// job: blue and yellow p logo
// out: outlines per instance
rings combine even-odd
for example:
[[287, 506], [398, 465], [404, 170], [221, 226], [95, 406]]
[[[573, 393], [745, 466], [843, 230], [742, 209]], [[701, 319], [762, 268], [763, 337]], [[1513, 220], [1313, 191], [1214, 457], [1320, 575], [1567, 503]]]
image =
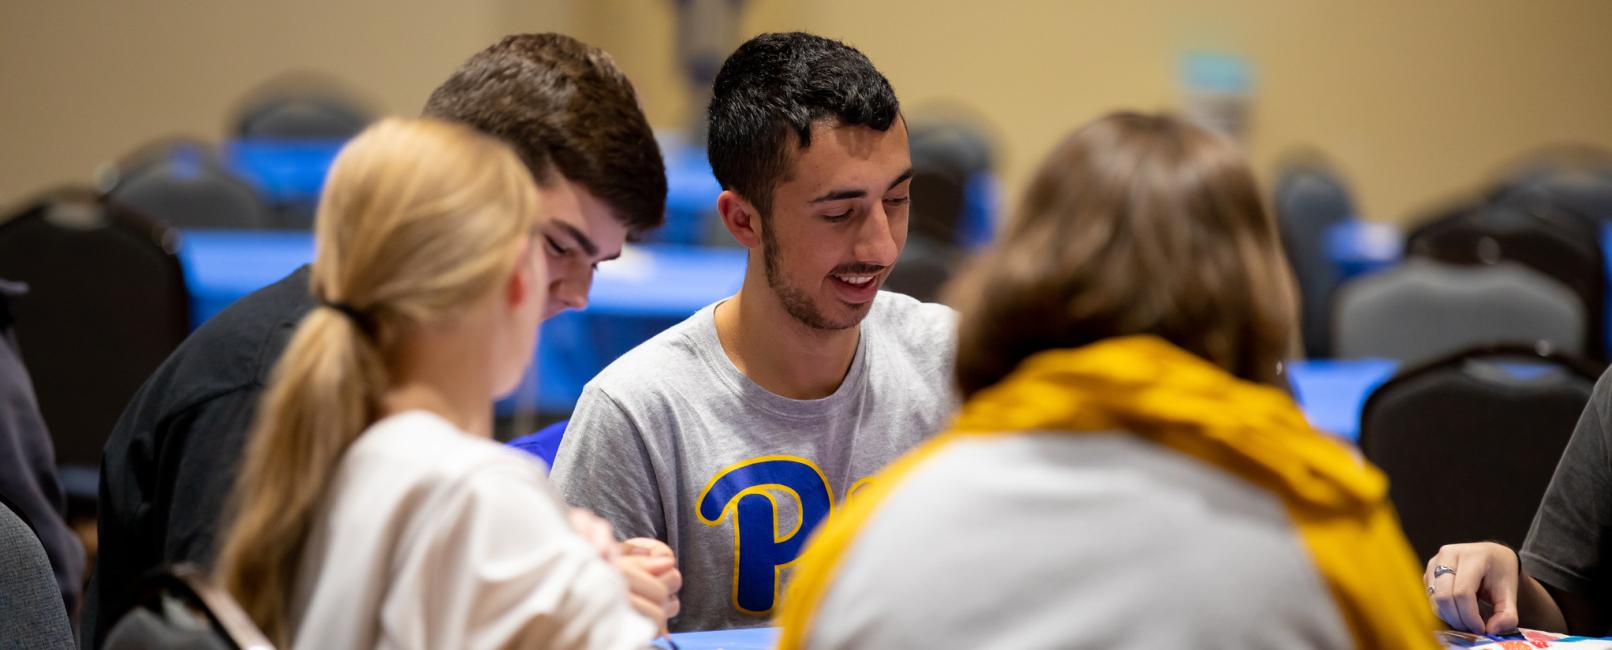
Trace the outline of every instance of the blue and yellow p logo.
[[[717, 473], [705, 487], [697, 502], [699, 520], [707, 526], [720, 526], [733, 512], [734, 556], [732, 603], [739, 611], [757, 616], [770, 614], [778, 599], [781, 571], [797, 560], [812, 529], [826, 518], [833, 506], [833, 495], [825, 475], [809, 460], [791, 456], [764, 456], [732, 465]], [[778, 497], [781, 493], [792, 499], [800, 514], [799, 521], [791, 530], [780, 530]]]

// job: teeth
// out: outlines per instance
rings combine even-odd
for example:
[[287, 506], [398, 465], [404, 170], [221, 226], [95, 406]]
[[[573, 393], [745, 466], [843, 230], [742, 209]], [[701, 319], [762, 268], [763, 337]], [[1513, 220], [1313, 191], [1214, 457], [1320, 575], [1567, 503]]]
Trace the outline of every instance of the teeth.
[[863, 285], [871, 281], [876, 276], [872, 275], [834, 275], [835, 278], [852, 285]]

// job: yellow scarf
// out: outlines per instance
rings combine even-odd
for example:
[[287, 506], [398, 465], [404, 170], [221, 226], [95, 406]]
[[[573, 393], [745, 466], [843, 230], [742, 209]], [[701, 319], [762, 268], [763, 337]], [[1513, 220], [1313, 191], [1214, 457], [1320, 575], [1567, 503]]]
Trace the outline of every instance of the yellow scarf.
[[1136, 336], [1108, 340], [1077, 349], [1046, 351], [1027, 359], [1008, 378], [978, 393], [965, 404], [953, 427], [892, 464], [824, 524], [802, 558], [778, 617], [783, 650], [803, 647], [814, 613], [831, 584], [841, 558], [881, 502], [924, 460], [960, 437], [1036, 431], [1129, 432], [1240, 477], [1280, 497], [1360, 648], [1436, 648], [1434, 618], [1420, 582], [1420, 571], [1387, 498], [1386, 477], [1342, 445], [1312, 429], [1291, 397], [1274, 388], [1242, 380], [1156, 337]]

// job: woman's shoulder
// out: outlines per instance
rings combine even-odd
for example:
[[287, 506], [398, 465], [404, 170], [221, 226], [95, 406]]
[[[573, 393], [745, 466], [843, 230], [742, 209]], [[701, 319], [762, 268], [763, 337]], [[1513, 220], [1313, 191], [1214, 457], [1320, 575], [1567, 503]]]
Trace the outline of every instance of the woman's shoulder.
[[432, 484], [442, 487], [464, 484], [485, 479], [538, 486], [543, 482], [543, 469], [532, 457], [487, 438], [465, 432], [441, 417], [426, 411], [410, 411], [387, 417], [370, 426], [351, 447], [343, 461], [346, 470], [364, 474], [383, 474], [397, 480], [420, 484]]
[[[850, 603], [881, 608], [880, 614], [901, 618], [908, 612], [924, 612], [910, 621], [914, 629], [927, 620], [1001, 620], [1003, 634], [1017, 628], [1075, 634], [1136, 623], [1139, 635], [1165, 645], [1190, 642], [1194, 634], [1228, 625], [1287, 626], [1268, 634], [1330, 637], [1345, 632], [1325, 588], [1281, 502], [1256, 486], [1131, 435], [1046, 433], [965, 435], [935, 452], [893, 489], [848, 549], [823, 612], [838, 620], [832, 610]], [[979, 593], [1017, 594], [995, 605], [967, 595]], [[1019, 639], [1002, 645], [1044, 645], [1050, 639]], [[1167, 612], [1178, 612], [1182, 619], [1156, 620]], [[989, 645], [1005, 638], [979, 638]]]

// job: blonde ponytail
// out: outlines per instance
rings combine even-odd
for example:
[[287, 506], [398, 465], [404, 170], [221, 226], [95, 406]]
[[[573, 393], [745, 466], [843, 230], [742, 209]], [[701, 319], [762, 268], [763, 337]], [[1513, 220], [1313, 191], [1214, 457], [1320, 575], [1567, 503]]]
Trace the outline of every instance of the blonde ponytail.
[[378, 417], [381, 397], [388, 386], [387, 353], [399, 328], [438, 321], [488, 291], [511, 272], [539, 208], [532, 176], [505, 145], [464, 127], [435, 121], [392, 119], [369, 128], [346, 147], [332, 167], [317, 219], [317, 251], [310, 282], [320, 304], [303, 320], [275, 368], [258, 413], [231, 500], [234, 518], [220, 552], [215, 575], [277, 645], [290, 644], [293, 623], [289, 609], [307, 540], [343, 454]]

